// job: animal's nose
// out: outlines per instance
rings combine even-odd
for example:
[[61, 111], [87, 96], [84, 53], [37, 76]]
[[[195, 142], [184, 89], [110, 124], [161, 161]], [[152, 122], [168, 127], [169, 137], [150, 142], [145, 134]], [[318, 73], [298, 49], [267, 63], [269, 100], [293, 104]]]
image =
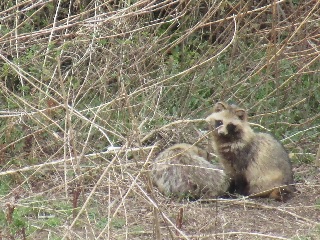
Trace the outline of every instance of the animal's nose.
[[226, 129], [224, 128], [222, 127], [224, 126], [219, 126], [221, 127], [217, 128], [218, 134], [221, 135], [227, 135]]

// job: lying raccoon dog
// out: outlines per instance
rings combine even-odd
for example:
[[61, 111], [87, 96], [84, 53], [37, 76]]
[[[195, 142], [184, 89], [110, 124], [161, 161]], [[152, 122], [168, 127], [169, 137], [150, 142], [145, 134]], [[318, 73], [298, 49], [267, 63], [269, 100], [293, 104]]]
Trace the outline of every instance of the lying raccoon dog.
[[208, 160], [208, 153], [205, 151], [193, 145], [183, 143], [174, 145], [166, 149], [159, 154], [154, 161], [151, 173], [153, 183], [157, 186], [160, 192], [167, 196], [174, 196], [180, 198], [185, 197], [191, 199], [197, 199], [201, 197], [207, 198], [221, 195], [225, 193], [229, 186], [229, 179], [221, 168], [212, 164]]
[[263, 133], [256, 133], [252, 130], [247, 121], [247, 114], [245, 110], [237, 107], [236, 105], [229, 105], [223, 102], [218, 102], [214, 108], [214, 112], [206, 118], [211, 131], [209, 138], [213, 148], [223, 166], [227, 174], [231, 179], [230, 187], [229, 191], [235, 193], [256, 197], [269, 197], [278, 200], [284, 201], [291, 196], [295, 189], [293, 185], [293, 175], [291, 163], [288, 155], [283, 146], [269, 134]]

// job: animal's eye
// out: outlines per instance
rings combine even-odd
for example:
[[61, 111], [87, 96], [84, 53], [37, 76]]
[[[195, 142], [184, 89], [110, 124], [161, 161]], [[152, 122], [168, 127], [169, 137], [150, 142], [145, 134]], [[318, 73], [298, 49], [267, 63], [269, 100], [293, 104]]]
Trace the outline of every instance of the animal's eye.
[[220, 120], [216, 120], [215, 123], [215, 128], [217, 128], [223, 125], [223, 122]]

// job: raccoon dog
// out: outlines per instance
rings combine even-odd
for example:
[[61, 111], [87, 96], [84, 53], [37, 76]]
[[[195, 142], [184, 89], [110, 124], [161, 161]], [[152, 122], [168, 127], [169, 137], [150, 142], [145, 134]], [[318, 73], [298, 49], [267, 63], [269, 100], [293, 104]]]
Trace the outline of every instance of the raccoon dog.
[[197, 199], [201, 197], [209, 198], [210, 197], [215, 197], [225, 193], [229, 186], [229, 179], [221, 168], [208, 162], [208, 153], [205, 151], [193, 145], [181, 143], [182, 144], [176, 144], [166, 149], [159, 154], [154, 161], [152, 168], [151, 174], [153, 182], [164, 195], [177, 197], [181, 199], [184, 197], [191, 199]]
[[206, 118], [210, 128], [210, 140], [213, 148], [225, 169], [226, 173], [231, 179], [229, 191], [231, 192], [254, 197], [269, 197], [278, 200], [285, 201], [294, 192], [295, 188], [293, 185], [293, 174], [290, 160], [288, 155], [281, 144], [270, 135], [265, 133], [256, 133], [252, 130], [247, 121], [247, 114], [245, 110], [219, 101], [214, 108], [214, 112]]

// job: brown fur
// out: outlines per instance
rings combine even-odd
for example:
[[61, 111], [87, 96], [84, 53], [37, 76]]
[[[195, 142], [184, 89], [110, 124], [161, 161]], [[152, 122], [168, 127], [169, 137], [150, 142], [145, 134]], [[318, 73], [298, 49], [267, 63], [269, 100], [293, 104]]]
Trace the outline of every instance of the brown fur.
[[211, 130], [210, 137], [213, 148], [218, 155], [221, 162], [224, 167], [226, 172], [232, 179], [230, 191], [233, 192], [254, 197], [269, 197], [278, 200], [283, 200], [291, 195], [295, 189], [293, 185], [293, 176], [291, 164], [288, 154], [280, 143], [270, 135], [265, 133], [256, 133], [252, 130], [247, 121], [247, 114], [245, 110], [234, 105], [230, 105], [220, 102], [215, 105], [214, 112], [205, 119], [209, 123]]
[[152, 167], [152, 178], [153, 182], [163, 194], [168, 196], [187, 197], [194, 199], [202, 197], [214, 197], [223, 194], [228, 188], [229, 184], [229, 180], [223, 170], [217, 166], [212, 164], [207, 160], [208, 156], [207, 152], [195, 146], [189, 144], [181, 143], [172, 146], [166, 149], [157, 156]]

